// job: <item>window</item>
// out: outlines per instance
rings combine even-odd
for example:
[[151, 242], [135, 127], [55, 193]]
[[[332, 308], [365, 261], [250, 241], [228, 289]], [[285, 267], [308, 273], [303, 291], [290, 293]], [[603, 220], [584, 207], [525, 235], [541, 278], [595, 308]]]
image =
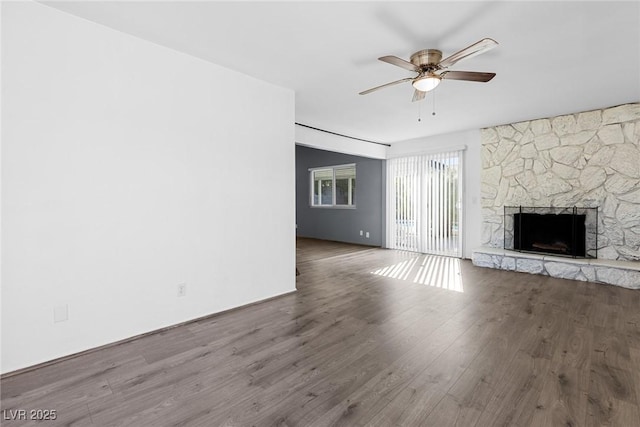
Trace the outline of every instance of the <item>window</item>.
[[355, 163], [347, 165], [332, 166], [310, 169], [311, 187], [311, 206], [320, 207], [355, 207], [356, 169]]

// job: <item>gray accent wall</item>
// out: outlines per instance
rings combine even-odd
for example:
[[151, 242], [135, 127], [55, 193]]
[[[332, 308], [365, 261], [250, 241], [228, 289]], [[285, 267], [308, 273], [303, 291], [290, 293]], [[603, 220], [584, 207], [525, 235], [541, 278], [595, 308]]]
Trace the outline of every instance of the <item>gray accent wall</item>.
[[[385, 161], [381, 160], [316, 149], [296, 144], [296, 219], [298, 236], [383, 247], [385, 236]], [[310, 168], [347, 164], [356, 163], [356, 209], [310, 207]], [[366, 238], [366, 231], [370, 232], [370, 237]], [[358, 233], [363, 230], [363, 237]]]

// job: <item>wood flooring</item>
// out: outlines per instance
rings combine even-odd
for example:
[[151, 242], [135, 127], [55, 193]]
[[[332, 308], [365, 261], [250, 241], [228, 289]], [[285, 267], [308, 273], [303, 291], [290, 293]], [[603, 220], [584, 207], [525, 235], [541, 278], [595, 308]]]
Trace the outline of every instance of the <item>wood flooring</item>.
[[[611, 286], [475, 267], [468, 261], [299, 238], [297, 292], [7, 378], [1, 381], [2, 426], [447, 426], [640, 426], [640, 292]], [[18, 409], [56, 409], [57, 420], [38, 422], [7, 420]]]

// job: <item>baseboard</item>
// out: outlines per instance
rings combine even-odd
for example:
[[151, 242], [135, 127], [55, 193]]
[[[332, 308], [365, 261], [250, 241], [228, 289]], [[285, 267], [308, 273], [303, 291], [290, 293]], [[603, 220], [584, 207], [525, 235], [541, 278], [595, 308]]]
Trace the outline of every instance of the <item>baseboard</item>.
[[355, 246], [360, 246], [368, 248], [384, 248], [383, 246], [363, 243], [359, 242], [354, 242], [342, 240], [336, 240], [314, 237], [309, 237], [300, 235], [296, 235], [296, 238], [321, 241], [327, 242], [340, 243], [347, 244]]

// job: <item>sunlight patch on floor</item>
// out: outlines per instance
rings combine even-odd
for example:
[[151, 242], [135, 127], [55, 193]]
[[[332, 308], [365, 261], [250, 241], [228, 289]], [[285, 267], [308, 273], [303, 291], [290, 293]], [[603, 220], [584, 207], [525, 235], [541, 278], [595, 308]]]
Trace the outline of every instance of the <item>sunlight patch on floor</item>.
[[392, 265], [381, 268], [370, 273], [372, 274], [397, 279], [458, 292], [464, 292], [463, 288], [460, 265], [460, 259], [456, 258], [424, 254], [413, 258], [404, 260]]

